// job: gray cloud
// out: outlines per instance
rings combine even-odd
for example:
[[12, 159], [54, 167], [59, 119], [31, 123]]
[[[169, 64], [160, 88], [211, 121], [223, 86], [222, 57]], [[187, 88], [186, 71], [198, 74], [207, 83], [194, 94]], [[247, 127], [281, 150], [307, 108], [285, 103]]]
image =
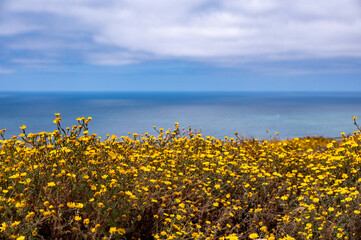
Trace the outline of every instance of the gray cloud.
[[361, 8], [359, 0], [304, 0], [296, 1], [274, 0], [230, 0], [217, 2], [209, 0], [155, 0], [151, 1], [131, 0], [112, 1], [58, 0], [7, 1], [3, 7], [12, 20], [8, 22], [5, 18], [0, 25], [0, 35], [12, 35], [31, 32], [37, 34], [38, 42], [20, 42], [9, 44], [9, 47], [40, 50], [43, 48], [49, 51], [55, 43], [57, 51], [79, 45], [73, 34], [83, 33], [79, 41], [86, 42], [82, 54], [84, 61], [94, 64], [109, 65], [120, 65], [155, 59], [185, 59], [199, 61], [227, 63], [232, 62], [274, 61], [289, 59], [327, 58], [348, 57], [361, 57]]

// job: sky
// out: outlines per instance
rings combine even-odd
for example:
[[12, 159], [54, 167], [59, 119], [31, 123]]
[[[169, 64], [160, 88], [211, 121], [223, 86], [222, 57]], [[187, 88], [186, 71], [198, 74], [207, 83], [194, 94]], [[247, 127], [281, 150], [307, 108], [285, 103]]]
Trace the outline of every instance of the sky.
[[301, 0], [295, 1], [275, 0], [108, 0], [0, 0], [0, 91], [361, 91], [361, 0]]

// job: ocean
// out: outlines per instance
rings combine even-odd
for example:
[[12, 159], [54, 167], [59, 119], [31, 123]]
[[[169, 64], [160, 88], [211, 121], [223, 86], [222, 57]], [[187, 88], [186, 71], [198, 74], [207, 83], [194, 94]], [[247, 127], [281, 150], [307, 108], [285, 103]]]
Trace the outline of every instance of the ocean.
[[353, 116], [361, 117], [361, 93], [302, 93], [280, 92], [276, 93], [256, 92], [116, 92], [59, 93], [11, 92], [1, 92], [0, 97], [0, 129], [7, 129], [5, 134], [7, 138], [21, 133], [19, 126], [26, 125], [28, 134], [43, 131], [52, 131], [57, 128], [53, 123], [54, 113], [60, 113], [63, 120], [61, 124], [65, 127], [75, 125], [77, 117], [92, 117], [90, 124], [89, 133], [96, 133], [103, 138], [108, 134], [114, 134], [118, 136], [125, 136], [131, 133], [146, 133], [157, 135], [153, 127], [168, 129], [173, 129], [175, 122], [179, 122], [180, 127], [188, 128], [189, 125], [206, 136], [214, 136], [218, 138], [231, 137], [237, 132], [246, 138], [250, 137], [262, 139], [269, 139], [279, 132], [278, 139], [312, 136], [339, 137], [341, 132], [351, 133], [357, 130], [353, 123]]

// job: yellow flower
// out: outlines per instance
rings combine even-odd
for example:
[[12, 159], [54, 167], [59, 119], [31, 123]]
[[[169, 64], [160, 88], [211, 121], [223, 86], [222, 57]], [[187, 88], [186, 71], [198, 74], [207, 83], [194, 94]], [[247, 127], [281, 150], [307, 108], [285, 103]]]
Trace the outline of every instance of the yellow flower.
[[251, 239], [255, 239], [260, 237], [259, 236], [257, 233], [253, 233], [249, 235], [250, 240]]
[[296, 239], [288, 235], [287, 236], [280, 239], [281, 240], [294, 240]]
[[229, 235], [225, 237], [221, 237], [220, 240], [238, 240], [239, 239], [236, 234], [233, 234]]
[[262, 226], [260, 229], [261, 231], [266, 232], [267, 232], [267, 227], [266, 226]]
[[57, 185], [53, 182], [49, 182], [47, 185], [49, 186], [47, 187], [53, 187]]
[[123, 235], [126, 233], [125, 229], [121, 228], [118, 228], [117, 230], [118, 234]]
[[285, 195], [280, 198], [285, 201], [286, 200], [288, 199], [288, 196], [285, 196]]
[[5, 223], [7, 222], [3, 222], [0, 228], [0, 232], [6, 231], [4, 230], [9, 226]]
[[361, 212], [358, 210], [354, 210], [355, 215], [356, 214], [360, 214]]
[[312, 200], [314, 203], [318, 203], [319, 202], [319, 198], [313, 198]]
[[28, 220], [35, 216], [35, 213], [33, 212], [29, 212], [25, 217], [26, 220]]
[[53, 121], [53, 123], [58, 124], [60, 121], [61, 123], [62, 118], [61, 120], [61, 117], [57, 116]]
[[76, 206], [74, 202], [68, 202], [67, 205], [69, 208], [75, 208], [75, 206]]
[[16, 240], [25, 240], [25, 236], [19, 236], [21, 237], [17, 237]]
[[76, 221], [80, 221], [82, 218], [79, 216], [75, 216], [74, 220]]
[[219, 205], [219, 203], [218, 202], [214, 202], [213, 205], [214, 207], [218, 207]]
[[37, 233], [37, 228], [35, 228], [32, 233], [32, 236], [37, 236], [38, 232]]
[[47, 216], [51, 215], [51, 212], [50, 211], [47, 211], [43, 212], [44, 217], [45, 216]]
[[112, 233], [110, 234], [115, 233], [117, 232], [117, 228], [115, 227], [111, 227], [109, 231], [109, 233]]
[[14, 221], [16, 222], [12, 223], [10, 227], [14, 228], [20, 224], [22, 222], [18, 221]]
[[86, 225], [90, 223], [90, 221], [87, 217], [87, 219], [84, 219], [83, 223]]
[[84, 204], [80, 203], [76, 203], [75, 205], [77, 209], [78, 207], [80, 209], [84, 207]]
[[23, 125], [20, 127], [18, 127], [22, 130], [26, 129], [26, 125]]

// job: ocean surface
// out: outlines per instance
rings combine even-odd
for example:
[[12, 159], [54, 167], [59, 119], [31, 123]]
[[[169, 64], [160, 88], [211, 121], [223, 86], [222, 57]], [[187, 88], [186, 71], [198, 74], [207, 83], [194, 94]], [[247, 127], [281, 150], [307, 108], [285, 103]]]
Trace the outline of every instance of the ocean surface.
[[[0, 92], [0, 129], [6, 128], [6, 138], [22, 133], [18, 126], [27, 125], [27, 132], [53, 131], [56, 127], [52, 122], [55, 117], [53, 113], [61, 113], [63, 127], [75, 125], [77, 117], [92, 117], [89, 132], [96, 133], [103, 138], [108, 134], [114, 134], [118, 136], [124, 136], [135, 132], [141, 134], [146, 132], [156, 135], [153, 126], [166, 129], [173, 128], [175, 122], [179, 122], [180, 127], [200, 129], [202, 134], [222, 138], [226, 136], [232, 137], [235, 131], [246, 137], [267, 139], [279, 132], [278, 139], [311, 136], [340, 137], [341, 132], [351, 133], [356, 130], [352, 120], [352, 116], [358, 116], [361, 124], [361, 93], [266, 93], [234, 92], [230, 93], [208, 92], [183, 92], [161, 93], [151, 92], [87, 93], [35, 93], [13, 92]], [[265, 132], [269, 129], [269, 135]]]

